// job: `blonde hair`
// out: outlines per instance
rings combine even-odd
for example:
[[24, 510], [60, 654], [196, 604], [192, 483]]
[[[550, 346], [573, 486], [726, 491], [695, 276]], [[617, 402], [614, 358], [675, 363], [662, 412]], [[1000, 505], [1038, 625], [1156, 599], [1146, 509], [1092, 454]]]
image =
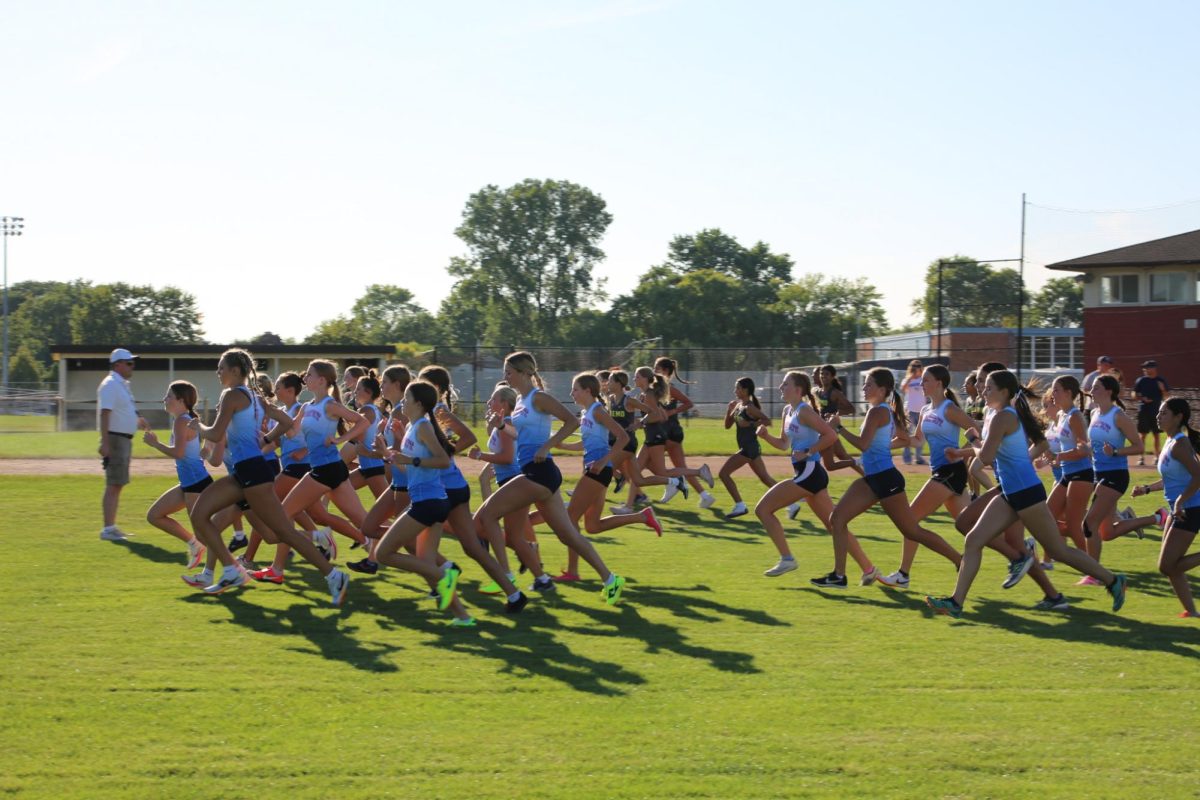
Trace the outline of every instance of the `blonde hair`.
[[508, 355], [505, 359], [505, 363], [511, 368], [516, 371], [523, 374], [529, 375], [534, 385], [539, 389], [545, 389], [544, 382], [539, 374], [536, 360], [532, 354], [527, 351], [517, 351]]

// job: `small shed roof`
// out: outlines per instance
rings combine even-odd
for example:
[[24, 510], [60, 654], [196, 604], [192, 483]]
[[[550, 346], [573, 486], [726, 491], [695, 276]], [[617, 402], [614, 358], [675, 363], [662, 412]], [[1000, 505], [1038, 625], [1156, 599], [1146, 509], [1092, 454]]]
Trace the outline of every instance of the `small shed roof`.
[[1078, 271], [1096, 268], [1129, 266], [1144, 267], [1175, 264], [1200, 264], [1200, 229], [1189, 232], [1046, 265], [1048, 269], [1072, 271]]

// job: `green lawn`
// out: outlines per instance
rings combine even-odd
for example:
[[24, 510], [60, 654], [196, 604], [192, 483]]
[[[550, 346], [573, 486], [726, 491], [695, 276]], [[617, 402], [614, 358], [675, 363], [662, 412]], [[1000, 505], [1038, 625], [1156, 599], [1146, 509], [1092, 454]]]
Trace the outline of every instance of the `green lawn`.
[[[51, 432], [16, 432], [0, 434], [0, 458], [89, 458], [95, 456], [98, 438], [94, 431]], [[733, 430], [725, 430], [720, 420], [697, 419], [689, 421], [685, 431], [685, 447], [688, 453], [699, 455], [724, 455], [737, 452]], [[135, 437], [133, 456], [160, 458], [161, 454], [142, 443], [139, 437]], [[474, 428], [481, 441], [486, 441], [483, 426]], [[170, 431], [159, 431], [161, 440], [165, 441]], [[778, 425], [774, 429], [778, 434]]]
[[[1196, 797], [1199, 773], [1189, 747], [1196, 730], [1200, 627], [1176, 616], [1179, 607], [1154, 567], [1158, 535], [1109, 543], [1104, 558], [1132, 578], [1126, 610], [1112, 616], [1104, 590], [1072, 586], [1076, 577], [1065, 570], [1051, 573], [1075, 604], [1068, 614], [1029, 611], [1039, 596], [1029, 580], [1007, 593], [999, 588], [1003, 565], [989, 554], [962, 621], [929, 615], [921, 594], [949, 592], [955, 576], [946, 561], [922, 552], [910, 592], [853, 587], [846, 591], [816, 590], [806, 579], [830, 569], [830, 541], [806, 513], [789, 526], [802, 570], [773, 580], [760, 576], [776, 557], [753, 517], [727, 522], [679, 498], [663, 509], [664, 539], [631, 527], [594, 538], [606, 560], [629, 579], [625, 604], [612, 609], [600, 603], [595, 582], [563, 588], [557, 601], [534, 600], [518, 618], [505, 617], [497, 600], [476, 593], [480, 569], [468, 564], [463, 595], [482, 622], [476, 630], [448, 630], [408, 575], [355, 576], [344, 609], [328, 608], [323, 581], [306, 566], [293, 570], [284, 587], [259, 587], [210, 599], [183, 586], [183, 546], [136, 520], [169, 479], [136, 479], [123, 496], [121, 521], [138, 535], [129, 545], [98, 542], [99, 478], [3, 478], [0, 577], [7, 599], [0, 614], [4, 651], [0, 705], [0, 792], [17, 797], [769, 798], [788, 797], [973, 798]], [[869, 553], [889, 572], [899, 559], [899, 537], [883, 516], [869, 512], [855, 527]], [[563, 563], [561, 547], [548, 534], [541, 538], [549, 567]], [[960, 545], [943, 515], [932, 526]], [[742, 488], [752, 502], [761, 490], [746, 482]]]

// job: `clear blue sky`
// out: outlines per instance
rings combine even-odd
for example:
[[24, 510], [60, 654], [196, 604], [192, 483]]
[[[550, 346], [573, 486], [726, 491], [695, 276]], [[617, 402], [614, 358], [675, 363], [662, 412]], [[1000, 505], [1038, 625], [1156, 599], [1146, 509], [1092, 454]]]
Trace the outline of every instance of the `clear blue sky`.
[[[881, 288], [891, 323], [905, 323], [927, 262], [956, 252], [990, 259], [1017, 256], [1021, 192], [1043, 206], [1136, 209], [1199, 196], [1197, 2], [750, 3], [631, 0], [624, 2], [303, 3], [7, 2], [0, 23], [0, 213], [27, 217], [26, 236], [10, 243], [10, 280], [86, 278], [181, 286], [198, 296], [208, 337], [220, 341], [271, 331], [301, 338], [319, 321], [344, 312], [371, 281], [405, 285], [432, 311], [451, 286], [443, 267], [464, 249], [453, 235], [467, 195], [488, 183], [508, 185], [528, 177], [569, 179], [602, 194], [614, 216], [600, 270], [613, 294], [629, 290], [644, 270], [662, 259], [669, 238], [710, 226], [791, 254], [801, 272], [866, 277]], [[1040, 264], [1200, 227], [1200, 204], [1144, 214], [1076, 215], [1030, 209], [1030, 284], [1046, 279]]]

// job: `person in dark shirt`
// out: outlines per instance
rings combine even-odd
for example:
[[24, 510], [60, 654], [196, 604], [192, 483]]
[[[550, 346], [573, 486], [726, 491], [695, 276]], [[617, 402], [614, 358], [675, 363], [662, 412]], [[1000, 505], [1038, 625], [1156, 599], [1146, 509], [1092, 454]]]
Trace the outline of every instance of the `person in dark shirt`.
[[[1146, 433], [1153, 433], [1154, 447], [1152, 453], [1157, 454], [1160, 450], [1160, 429], [1157, 423], [1157, 414], [1165, 394], [1169, 389], [1167, 382], [1157, 372], [1157, 361], [1148, 359], [1141, 366], [1143, 374], [1134, 384], [1134, 393], [1139, 403], [1137, 424], [1138, 432], [1142, 434], [1144, 441]], [[1144, 454], [1138, 460], [1139, 466], [1144, 466]]]

